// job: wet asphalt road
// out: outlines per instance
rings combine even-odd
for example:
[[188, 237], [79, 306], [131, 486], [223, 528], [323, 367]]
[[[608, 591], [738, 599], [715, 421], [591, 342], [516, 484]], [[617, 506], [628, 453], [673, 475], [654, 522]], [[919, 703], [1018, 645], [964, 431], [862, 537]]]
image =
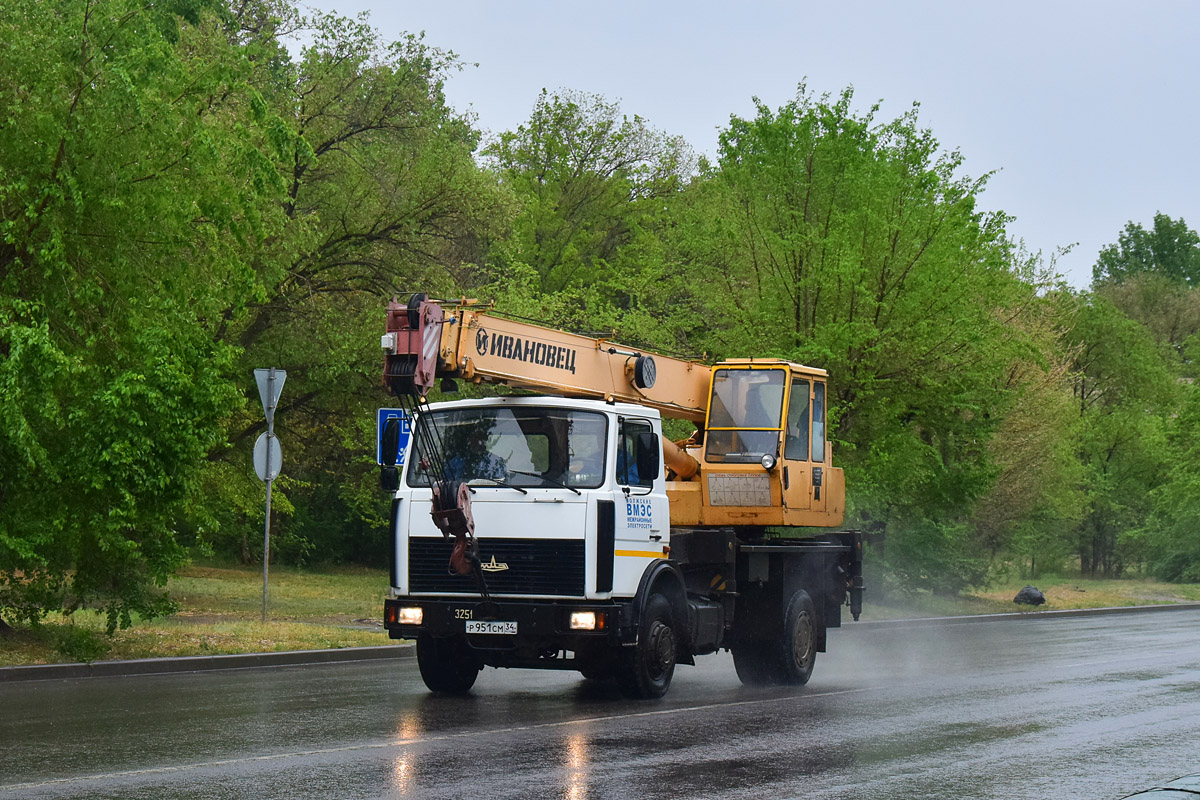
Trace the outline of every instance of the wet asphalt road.
[[467, 699], [427, 695], [412, 660], [199, 673], [0, 684], [0, 799], [17, 798], [568, 798], [1114, 798], [1200, 769], [1200, 610], [1179, 611], [902, 628], [860, 626], [834, 631], [811, 684], [798, 690], [750, 690], [739, 686], [728, 655], [706, 656], [694, 667], [680, 667], [668, 697], [657, 703], [633, 703], [572, 673], [486, 670]]

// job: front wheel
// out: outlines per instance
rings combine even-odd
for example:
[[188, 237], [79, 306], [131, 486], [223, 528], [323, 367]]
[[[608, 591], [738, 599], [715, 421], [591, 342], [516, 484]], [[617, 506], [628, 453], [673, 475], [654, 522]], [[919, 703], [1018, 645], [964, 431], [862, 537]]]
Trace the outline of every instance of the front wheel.
[[463, 694], [469, 691], [475, 682], [481, 669], [479, 662], [464, 637], [436, 638], [422, 633], [417, 640], [416, 648], [419, 671], [425, 684], [431, 691], [452, 694]]
[[650, 699], [663, 697], [669, 689], [676, 663], [677, 643], [670, 604], [662, 594], [652, 594], [643, 611], [638, 631], [638, 639], [635, 646], [622, 649], [619, 654], [616, 675], [618, 687], [625, 696], [636, 699]]

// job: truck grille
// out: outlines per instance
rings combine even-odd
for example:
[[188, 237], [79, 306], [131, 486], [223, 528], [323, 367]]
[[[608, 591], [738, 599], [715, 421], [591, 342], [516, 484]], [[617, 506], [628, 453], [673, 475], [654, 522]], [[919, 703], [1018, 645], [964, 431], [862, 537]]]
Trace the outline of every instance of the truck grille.
[[[479, 538], [479, 547], [489, 593], [499, 595], [535, 595], [584, 596], [585, 549], [583, 540], [497, 539]], [[447, 542], [441, 538], [411, 538], [409, 542], [409, 582], [411, 592], [450, 593], [478, 593], [474, 577], [448, 573], [453, 540]]]

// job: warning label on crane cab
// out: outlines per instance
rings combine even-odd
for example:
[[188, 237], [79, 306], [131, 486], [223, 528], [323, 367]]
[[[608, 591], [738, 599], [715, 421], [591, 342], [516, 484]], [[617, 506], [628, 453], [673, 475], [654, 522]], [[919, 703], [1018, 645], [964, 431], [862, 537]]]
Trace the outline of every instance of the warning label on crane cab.
[[562, 370], [575, 374], [577, 349], [547, 342], [500, 333], [490, 333], [481, 327], [475, 333], [475, 344], [477, 352], [480, 356], [489, 356], [539, 365]]

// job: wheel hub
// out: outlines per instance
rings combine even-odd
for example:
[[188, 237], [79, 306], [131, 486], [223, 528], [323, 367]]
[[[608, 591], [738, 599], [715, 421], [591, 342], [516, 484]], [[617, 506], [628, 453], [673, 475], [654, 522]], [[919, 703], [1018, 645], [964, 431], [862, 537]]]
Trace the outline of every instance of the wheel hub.
[[802, 613], [797, 616], [796, 628], [793, 633], [792, 642], [793, 660], [798, 665], [804, 665], [811, 657], [813, 645], [813, 633], [811, 619], [807, 613]]
[[674, 635], [671, 627], [657, 620], [649, 631], [647, 654], [649, 656], [647, 666], [655, 678], [661, 677], [674, 666], [675, 658], [675, 650]]

